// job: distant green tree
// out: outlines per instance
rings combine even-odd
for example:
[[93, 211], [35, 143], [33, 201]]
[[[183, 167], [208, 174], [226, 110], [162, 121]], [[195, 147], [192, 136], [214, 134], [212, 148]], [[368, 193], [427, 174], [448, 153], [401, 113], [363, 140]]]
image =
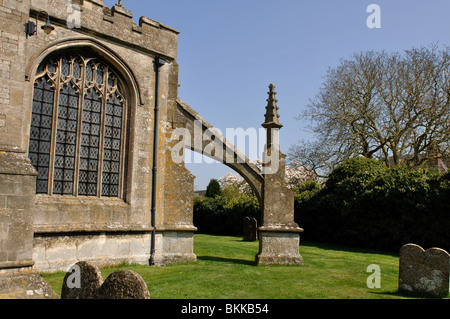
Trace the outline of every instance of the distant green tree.
[[331, 171], [347, 159], [360, 156], [382, 162], [388, 167], [403, 165], [414, 167], [426, 166], [429, 162], [440, 158], [445, 159], [450, 156], [450, 48], [439, 49], [435, 44], [428, 48], [415, 48], [399, 53], [378, 52], [374, 51], [356, 53], [348, 59], [342, 59], [337, 67], [329, 69], [324, 78], [324, 83], [316, 95], [298, 118], [303, 121], [311, 121], [311, 129], [314, 134], [314, 141], [301, 141], [289, 150], [290, 161], [297, 161], [321, 177], [328, 177]]
[[206, 194], [205, 196], [209, 198], [214, 198], [221, 195], [222, 193], [220, 183], [215, 179], [211, 179], [207, 187]]

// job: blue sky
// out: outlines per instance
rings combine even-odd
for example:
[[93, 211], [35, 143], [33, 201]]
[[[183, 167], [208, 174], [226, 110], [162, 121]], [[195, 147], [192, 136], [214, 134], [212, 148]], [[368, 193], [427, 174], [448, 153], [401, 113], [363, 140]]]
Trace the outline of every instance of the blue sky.
[[[298, 0], [171, 0], [157, 1], [123, 0], [124, 7], [133, 12], [136, 23], [142, 15], [179, 30], [178, 62], [180, 66], [180, 81], [179, 97], [202, 115], [208, 122], [225, 132], [226, 128], [259, 128], [263, 121], [269, 84], [274, 83], [277, 88], [280, 111], [280, 121], [284, 126], [280, 133], [281, 148], [284, 153], [300, 139], [311, 139], [306, 125], [294, 119], [318, 92], [328, 68], [336, 66], [341, 58], [349, 57], [355, 52], [371, 50], [402, 51], [413, 47], [428, 46], [434, 42], [442, 46], [450, 44], [450, 0], [371, 0], [318, 0], [314, 1]], [[231, 170], [223, 164], [187, 164], [187, 166], [196, 177], [196, 189], [205, 189], [210, 179], [226, 175]], [[366, 22], [370, 14], [365, 11], [370, 4], [377, 4], [381, 9], [381, 29], [368, 29]], [[105, 5], [112, 6], [118, 1], [104, 0]]]

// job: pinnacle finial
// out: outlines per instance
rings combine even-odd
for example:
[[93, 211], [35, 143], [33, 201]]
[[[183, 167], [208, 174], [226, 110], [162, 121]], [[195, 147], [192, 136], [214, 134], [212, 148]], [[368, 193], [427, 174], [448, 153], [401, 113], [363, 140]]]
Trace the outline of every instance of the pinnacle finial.
[[277, 93], [275, 91], [275, 85], [270, 83], [269, 88], [269, 99], [267, 99], [268, 105], [267, 103], [265, 118], [265, 122], [261, 125], [265, 128], [280, 128], [284, 126], [279, 122], [279, 117], [278, 112], [279, 108], [277, 105], [278, 100], [276, 98]]
[[123, 6], [122, 1], [123, 0], [118, 0], [118, 4], [117, 5], [122, 7]]

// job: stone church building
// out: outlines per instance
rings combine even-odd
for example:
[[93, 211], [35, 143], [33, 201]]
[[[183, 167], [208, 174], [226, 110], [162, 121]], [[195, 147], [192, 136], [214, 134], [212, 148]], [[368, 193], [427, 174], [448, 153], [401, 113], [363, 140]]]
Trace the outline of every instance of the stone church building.
[[[193, 131], [195, 121], [200, 122], [203, 132], [213, 127], [178, 97], [177, 30], [142, 16], [138, 26], [120, 0], [113, 8], [105, 7], [102, 0], [0, 0], [0, 296], [31, 297], [45, 290], [38, 271], [65, 271], [77, 261], [91, 261], [101, 266], [125, 263], [164, 265], [174, 262], [194, 262], [193, 237], [196, 228], [193, 222], [194, 177], [183, 164], [172, 161], [172, 148], [175, 142], [170, 139], [173, 130], [181, 127]], [[293, 222], [293, 195], [284, 185], [284, 155], [280, 153], [280, 169], [277, 173], [265, 175], [247, 160], [226, 164], [239, 173], [250, 183], [262, 205], [262, 224], [260, 228], [260, 251], [255, 260], [262, 264], [302, 264], [299, 252], [299, 234], [302, 230]], [[271, 86], [264, 128], [275, 131], [281, 128], [278, 119], [274, 87]], [[221, 136], [215, 136], [223, 143], [224, 151], [236, 157], [243, 155]], [[193, 144], [186, 146], [201, 153], [203, 148]], [[24, 277], [30, 287], [23, 288]]]

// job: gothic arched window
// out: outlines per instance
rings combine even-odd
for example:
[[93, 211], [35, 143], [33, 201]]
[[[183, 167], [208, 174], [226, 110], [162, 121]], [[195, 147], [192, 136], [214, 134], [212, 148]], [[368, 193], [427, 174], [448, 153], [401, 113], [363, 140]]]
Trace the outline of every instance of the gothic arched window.
[[29, 148], [29, 157], [38, 174], [36, 190], [37, 194], [110, 197], [123, 197], [126, 123], [127, 105], [117, 76], [110, 67], [93, 57], [63, 55], [56, 58], [49, 58], [41, 63], [35, 78]]

